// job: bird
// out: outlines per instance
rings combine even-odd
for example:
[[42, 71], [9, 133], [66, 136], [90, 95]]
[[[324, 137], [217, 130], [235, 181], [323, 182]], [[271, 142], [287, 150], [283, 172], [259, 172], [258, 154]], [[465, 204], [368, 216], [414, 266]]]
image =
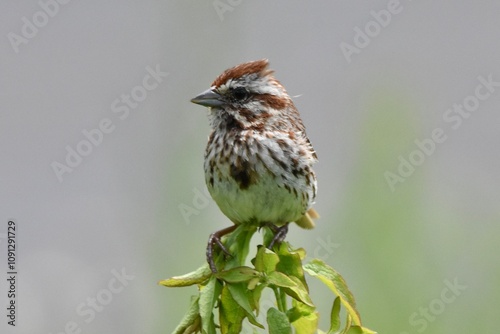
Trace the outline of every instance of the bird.
[[222, 212], [234, 224], [210, 235], [206, 251], [207, 261], [212, 272], [217, 272], [213, 254], [214, 244], [218, 245], [224, 253], [230, 254], [221, 241], [222, 237], [232, 232], [240, 225], [271, 228], [275, 236], [267, 247], [271, 249], [275, 244], [283, 241], [288, 231], [288, 225], [292, 222], [305, 229], [311, 229], [315, 225], [313, 219], [320, 217], [313, 207], [317, 192], [317, 179], [312, 167], [318, 160], [317, 155], [306, 133], [305, 127], [297, 109], [283, 85], [276, 79], [267, 59], [261, 59], [240, 64], [226, 70], [215, 79], [208, 89], [190, 100], [191, 102], [208, 108], [208, 118], [211, 129], [204, 156], [204, 168], [206, 185], [211, 196]]

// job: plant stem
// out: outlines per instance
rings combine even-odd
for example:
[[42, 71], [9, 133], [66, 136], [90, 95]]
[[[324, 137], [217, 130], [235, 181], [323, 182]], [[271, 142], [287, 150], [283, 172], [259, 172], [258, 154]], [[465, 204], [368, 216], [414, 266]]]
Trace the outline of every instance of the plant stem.
[[274, 287], [273, 289], [277, 303], [278, 309], [283, 312], [286, 313], [287, 309], [286, 295], [283, 291], [283, 290], [277, 287]]

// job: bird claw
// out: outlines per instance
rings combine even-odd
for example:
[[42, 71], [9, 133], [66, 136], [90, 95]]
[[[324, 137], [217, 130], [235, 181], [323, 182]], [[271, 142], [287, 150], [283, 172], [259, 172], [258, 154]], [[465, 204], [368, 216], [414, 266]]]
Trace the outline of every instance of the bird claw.
[[270, 243], [268, 247], [268, 249], [272, 249], [275, 244], [280, 243], [284, 240], [287, 234], [288, 230], [288, 223], [284, 225], [279, 227], [273, 224], [269, 224], [268, 226], [274, 234], [274, 236]]
[[[215, 232], [210, 235], [208, 240], [206, 252], [207, 261], [212, 272], [215, 273], [218, 271], [214, 260], [214, 245], [216, 244], [225, 255], [231, 257], [232, 255], [224, 245], [221, 240], [223, 236], [230, 233], [236, 229], [238, 225], [234, 225], [229, 227]], [[288, 230], [288, 224], [279, 227], [273, 224], [268, 224], [264, 226], [269, 227], [274, 234], [274, 236], [267, 248], [272, 249], [275, 244], [278, 244], [285, 240]]]
[[232, 256], [231, 254], [223, 244], [220, 239], [225, 235], [232, 232], [238, 225], [234, 225], [227, 228], [218, 231], [211, 234], [208, 240], [206, 252], [207, 261], [212, 272], [217, 274], [217, 268], [213, 256], [213, 247], [216, 243], [226, 256]]

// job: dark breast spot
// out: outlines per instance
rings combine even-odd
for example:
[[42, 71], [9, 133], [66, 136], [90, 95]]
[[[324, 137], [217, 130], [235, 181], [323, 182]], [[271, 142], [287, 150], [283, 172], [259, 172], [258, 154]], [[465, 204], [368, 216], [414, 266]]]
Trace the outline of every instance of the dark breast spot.
[[230, 170], [230, 174], [232, 178], [236, 181], [242, 190], [247, 189], [251, 185], [256, 183], [258, 176], [255, 170], [253, 170], [248, 162], [238, 158], [234, 164], [231, 164]]

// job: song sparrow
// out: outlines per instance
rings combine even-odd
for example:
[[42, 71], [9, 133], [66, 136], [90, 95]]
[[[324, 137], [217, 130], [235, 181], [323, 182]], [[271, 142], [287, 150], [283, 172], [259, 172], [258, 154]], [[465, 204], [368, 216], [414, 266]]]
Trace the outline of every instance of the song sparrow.
[[317, 182], [312, 166], [317, 160], [316, 154], [306, 134], [304, 125], [294, 104], [283, 86], [273, 76], [273, 71], [268, 68], [268, 61], [264, 59], [241, 64], [227, 70], [217, 77], [208, 90], [193, 98], [191, 102], [209, 107], [208, 116], [212, 129], [206, 149], [204, 165], [206, 184], [211, 195], [221, 210], [235, 225], [211, 234], [207, 248], [207, 259], [212, 271], [217, 271], [213, 258], [213, 245], [217, 244], [224, 252], [228, 253], [220, 240], [222, 236], [231, 232], [240, 224], [247, 224], [260, 227], [267, 226], [276, 234], [268, 248], [283, 240], [288, 230], [288, 222], [294, 222], [306, 230], [315, 226], [311, 218], [317, 218], [317, 212], [311, 208], [316, 196]]

